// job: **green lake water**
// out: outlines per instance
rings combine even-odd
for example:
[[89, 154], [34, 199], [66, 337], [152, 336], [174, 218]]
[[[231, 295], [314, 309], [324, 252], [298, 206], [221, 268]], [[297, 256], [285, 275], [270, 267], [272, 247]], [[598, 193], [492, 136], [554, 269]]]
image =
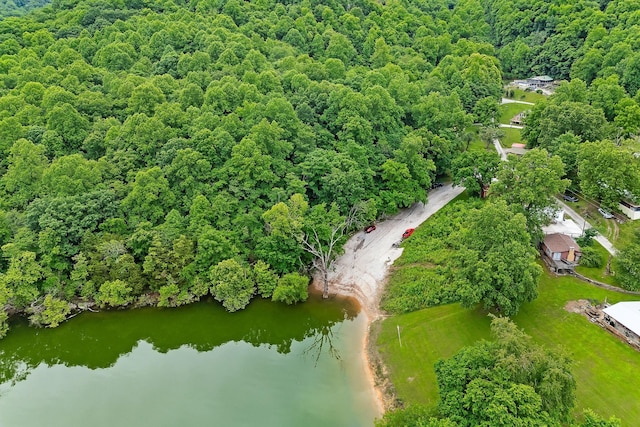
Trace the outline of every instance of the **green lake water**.
[[82, 314], [55, 329], [36, 329], [19, 322], [0, 343], [0, 427], [149, 426], [371, 426], [378, 412], [361, 351], [367, 320], [354, 303], [347, 301], [325, 301], [312, 297], [308, 302], [290, 307], [256, 299], [246, 310], [228, 314], [215, 302], [204, 302], [177, 309], [143, 309]]

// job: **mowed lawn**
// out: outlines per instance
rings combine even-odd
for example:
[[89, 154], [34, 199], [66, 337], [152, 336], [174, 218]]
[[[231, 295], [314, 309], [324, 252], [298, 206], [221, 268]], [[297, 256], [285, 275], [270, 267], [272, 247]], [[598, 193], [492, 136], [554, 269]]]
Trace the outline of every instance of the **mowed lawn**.
[[501, 130], [505, 132], [505, 137], [501, 141], [501, 145], [506, 148], [511, 148], [514, 143], [524, 143], [521, 136], [520, 129], [510, 128], [501, 128]]
[[509, 103], [505, 104], [501, 104], [499, 107], [499, 115], [500, 113], [499, 123], [504, 124], [510, 124], [510, 120], [519, 113], [527, 110], [531, 110], [532, 105], [517, 103]]
[[[640, 352], [636, 351], [584, 317], [564, 310], [567, 301], [580, 299], [607, 300], [612, 303], [624, 300], [639, 300], [640, 296], [633, 296], [604, 290], [569, 277], [553, 278], [545, 273], [540, 282], [538, 299], [522, 307], [514, 321], [536, 341], [550, 347], [561, 347], [574, 361], [573, 371], [577, 384], [576, 415], [588, 406], [601, 415], [607, 417], [614, 415], [622, 420], [624, 426], [636, 426], [640, 417]], [[456, 303], [389, 318], [383, 322], [378, 340], [378, 345], [400, 399], [408, 403], [436, 405], [438, 396], [433, 366], [438, 359], [449, 357], [462, 347], [484, 338], [489, 338], [489, 318], [483, 310], [465, 310]], [[398, 337], [397, 326], [400, 327], [401, 348]]]
[[542, 100], [546, 98], [547, 96], [543, 94], [540, 94], [534, 91], [526, 91], [522, 89], [514, 89], [514, 95], [511, 99], [522, 101], [535, 103]]

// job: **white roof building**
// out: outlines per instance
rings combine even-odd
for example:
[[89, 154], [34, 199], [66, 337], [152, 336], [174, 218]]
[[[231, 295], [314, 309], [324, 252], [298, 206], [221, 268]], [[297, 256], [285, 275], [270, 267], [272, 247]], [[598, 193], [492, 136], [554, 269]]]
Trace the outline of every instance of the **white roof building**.
[[630, 302], [620, 302], [604, 309], [603, 312], [640, 337], [640, 301], [632, 301]]

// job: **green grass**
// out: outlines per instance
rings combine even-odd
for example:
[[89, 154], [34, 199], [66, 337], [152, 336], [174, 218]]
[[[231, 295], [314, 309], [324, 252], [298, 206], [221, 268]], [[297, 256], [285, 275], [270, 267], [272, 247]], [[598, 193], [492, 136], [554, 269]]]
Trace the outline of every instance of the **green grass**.
[[522, 101], [535, 103], [546, 98], [546, 95], [537, 93], [533, 91], [525, 91], [521, 89], [515, 89], [514, 95], [512, 99]]
[[569, 206], [585, 219], [601, 234], [611, 240], [613, 240], [613, 235], [614, 231], [613, 220], [606, 220], [598, 211], [598, 206], [588, 202], [580, 197], [579, 202], [568, 203]]
[[501, 141], [501, 145], [506, 148], [510, 148], [515, 143], [523, 143], [521, 136], [520, 129], [510, 128], [501, 128], [505, 133], [505, 137]]
[[468, 151], [477, 151], [486, 150], [486, 144], [480, 140], [479, 135], [479, 127], [472, 125], [465, 128], [465, 131], [470, 133], [473, 135], [472, 139], [467, 148]]
[[606, 265], [610, 254], [604, 247], [594, 240], [592, 246], [600, 255], [603, 260], [603, 264], [602, 267], [594, 268], [579, 266], [576, 269], [577, 272], [585, 276], [595, 280], [615, 286], [620, 287], [620, 285], [614, 276], [606, 274]]
[[506, 104], [501, 104], [499, 107], [500, 118], [499, 119], [499, 123], [504, 124], [510, 124], [510, 120], [519, 113], [531, 109], [531, 105], [515, 103], [508, 103]]
[[[640, 296], [626, 295], [601, 289], [569, 277], [553, 278], [545, 272], [540, 281], [538, 299], [523, 306], [514, 321], [537, 342], [553, 348], [562, 347], [574, 361], [573, 371], [577, 384], [576, 415], [584, 408], [590, 407], [602, 416], [614, 415], [622, 419], [624, 426], [634, 426], [640, 418], [640, 354], [601, 328], [591, 323], [583, 316], [565, 311], [564, 307], [567, 301], [581, 299], [615, 302], [626, 300], [639, 300]], [[391, 317], [383, 322], [377, 343], [399, 397], [404, 402], [436, 405], [438, 395], [433, 366], [438, 359], [450, 357], [461, 348], [489, 336], [489, 319], [483, 310], [464, 310], [456, 304], [421, 310], [417, 312]], [[399, 343], [397, 329], [399, 325], [402, 347]]]
[[616, 248], [621, 249], [626, 247], [634, 240], [636, 231], [640, 229], [640, 220], [633, 221], [629, 220], [619, 226], [619, 233], [618, 238], [615, 243]]

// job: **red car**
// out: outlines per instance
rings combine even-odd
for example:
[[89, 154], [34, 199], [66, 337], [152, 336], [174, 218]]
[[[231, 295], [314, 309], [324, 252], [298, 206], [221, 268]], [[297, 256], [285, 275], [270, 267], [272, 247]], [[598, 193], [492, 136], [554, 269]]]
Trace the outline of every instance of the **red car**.
[[405, 239], [411, 236], [415, 230], [415, 228], [410, 228], [406, 230], [405, 231], [402, 236], [403, 239]]
[[370, 225], [368, 226], [364, 229], [365, 233], [370, 233], [375, 230], [376, 230], [376, 226], [374, 225]]

